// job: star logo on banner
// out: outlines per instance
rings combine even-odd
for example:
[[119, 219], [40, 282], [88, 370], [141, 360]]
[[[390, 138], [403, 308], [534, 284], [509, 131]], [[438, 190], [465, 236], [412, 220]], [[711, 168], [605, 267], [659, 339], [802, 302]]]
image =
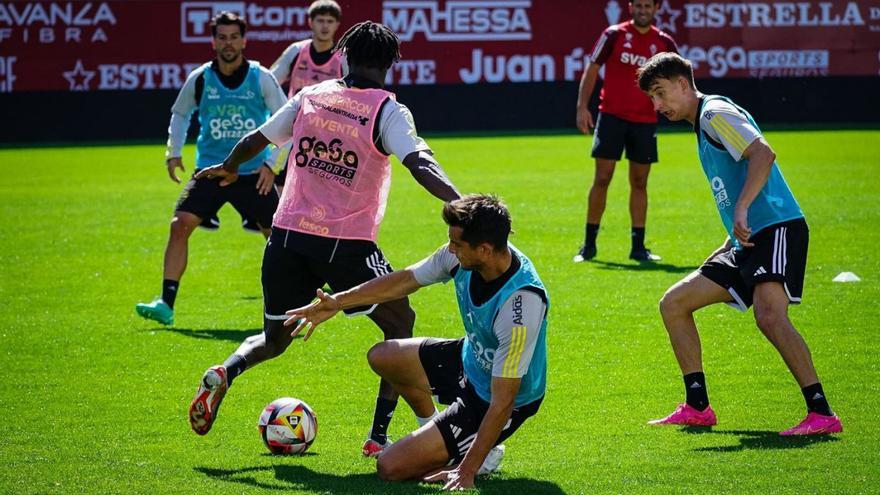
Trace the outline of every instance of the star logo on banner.
[[655, 13], [655, 25], [658, 29], [673, 32], [677, 32], [675, 20], [681, 15], [682, 11], [678, 9], [674, 9], [669, 6], [668, 0], [663, 0], [663, 1], [660, 7]]
[[86, 91], [90, 90], [89, 84], [95, 73], [95, 71], [89, 71], [85, 70], [82, 61], [78, 59], [73, 70], [63, 72], [63, 76], [70, 84], [69, 91]]
[[605, 11], [606, 17], [610, 26], [618, 23], [622, 10], [620, 6], [616, 0], [609, 0], [606, 6]]

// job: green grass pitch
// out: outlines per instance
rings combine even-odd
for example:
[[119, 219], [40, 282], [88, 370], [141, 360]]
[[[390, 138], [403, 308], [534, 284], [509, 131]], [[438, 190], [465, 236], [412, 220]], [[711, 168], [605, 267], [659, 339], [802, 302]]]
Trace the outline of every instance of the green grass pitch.
[[[720, 306], [698, 312], [709, 391], [721, 423], [709, 433], [649, 427], [644, 422], [668, 413], [683, 396], [681, 380], [656, 305], [666, 288], [697, 266], [725, 237], [697, 159], [692, 133], [661, 134], [660, 159], [651, 175], [648, 246], [664, 257], [657, 266], [639, 266], [627, 260], [629, 237], [626, 167], [619, 169], [612, 184], [595, 262], [575, 265], [570, 261], [582, 239], [586, 191], [593, 175], [586, 137], [569, 135], [429, 139], [438, 159], [463, 192], [497, 192], [508, 202], [514, 221], [514, 243], [532, 257], [551, 295], [548, 392], [542, 410], [509, 441], [502, 472], [477, 484], [484, 493], [877, 493], [880, 476], [880, 342], [878, 298], [880, 227], [880, 134], [876, 131], [779, 131], [766, 134], [812, 228], [804, 304], [791, 310], [793, 321], [806, 338], [833, 407], [843, 420], [845, 432], [835, 438], [782, 440], [775, 434], [803, 418], [801, 393], [776, 352], [754, 326], [753, 316]], [[0, 493], [211, 493], [328, 493], [436, 493], [438, 486], [412, 483], [385, 484], [374, 475], [374, 462], [360, 457], [359, 449], [369, 427], [378, 381], [366, 365], [365, 352], [381, 335], [368, 320], [336, 318], [323, 326], [307, 344], [298, 339], [283, 357], [254, 368], [237, 380], [210, 435], [200, 438], [190, 431], [185, 412], [203, 370], [221, 361], [247, 336], [261, 329], [260, 266], [263, 238], [242, 232], [231, 206], [222, 210], [220, 232], [197, 232], [191, 240], [190, 263], [181, 287], [173, 329], [137, 318], [132, 306], [159, 293], [168, 222], [180, 188], [165, 177], [162, 145], [0, 150], [4, 173], [0, 190]], [[379, 243], [394, 266], [404, 267], [430, 253], [447, 238], [437, 201], [423, 191], [400, 165], [395, 165], [392, 191]], [[256, 420], [264, 405], [282, 395], [303, 398], [317, 411], [320, 427], [316, 443], [305, 457], [269, 456], [257, 435]], [[417, 336], [462, 336], [452, 286], [433, 286], [413, 296]], [[390, 429], [397, 439], [416, 426], [414, 417], [402, 401]], [[832, 283], [833, 276], [851, 270], [863, 278], [859, 284]], [[187, 147], [185, 163], [191, 172], [193, 149]]]

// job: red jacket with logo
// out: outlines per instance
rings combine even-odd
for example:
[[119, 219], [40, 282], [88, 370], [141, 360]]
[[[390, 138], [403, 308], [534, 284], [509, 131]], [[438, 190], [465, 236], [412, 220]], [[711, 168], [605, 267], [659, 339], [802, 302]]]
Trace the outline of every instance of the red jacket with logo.
[[653, 26], [644, 34], [640, 33], [630, 21], [607, 27], [595, 44], [591, 57], [593, 63], [605, 66], [604, 82], [600, 95], [600, 111], [632, 122], [654, 123], [658, 120], [649, 98], [637, 87], [636, 70], [657, 52], [678, 52], [675, 42], [671, 36]]

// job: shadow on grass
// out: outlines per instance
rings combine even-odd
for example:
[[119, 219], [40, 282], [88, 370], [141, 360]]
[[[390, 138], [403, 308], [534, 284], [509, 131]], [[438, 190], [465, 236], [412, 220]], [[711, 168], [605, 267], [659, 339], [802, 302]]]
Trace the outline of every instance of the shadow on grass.
[[600, 269], [611, 270], [651, 271], [662, 271], [672, 273], [688, 273], [693, 271], [698, 267], [680, 266], [666, 263], [650, 262], [642, 262], [622, 263], [597, 260], [594, 259], [587, 262], [592, 263], [599, 266]]
[[777, 431], [757, 430], [720, 430], [704, 427], [685, 427], [681, 430], [690, 434], [704, 434], [738, 436], [739, 444], [735, 445], [698, 448], [694, 451], [711, 452], [739, 452], [745, 450], [780, 450], [805, 448], [816, 444], [839, 441], [839, 438], [829, 435], [796, 436], [782, 437]]
[[187, 329], [172, 327], [162, 327], [162, 330], [175, 333], [192, 338], [198, 339], [215, 340], [224, 340], [239, 343], [249, 336], [263, 332], [263, 328], [245, 329]]
[[[426, 494], [440, 493], [442, 485], [411, 482], [390, 483], [380, 480], [375, 473], [338, 475], [334, 474], [317, 472], [300, 465], [277, 465], [273, 466], [258, 466], [235, 469], [221, 469], [196, 466], [195, 470], [215, 479], [228, 482], [239, 483], [267, 490], [286, 491], [294, 489], [320, 493], [330, 493], [338, 495], [385, 494], [391, 493]], [[558, 495], [566, 493], [554, 483], [523, 478], [511, 479], [490, 478], [480, 478], [477, 483], [481, 493], [496, 493], [506, 495], [514, 493]], [[275, 480], [282, 483], [268, 483], [257, 479], [256, 473], [273, 472]]]

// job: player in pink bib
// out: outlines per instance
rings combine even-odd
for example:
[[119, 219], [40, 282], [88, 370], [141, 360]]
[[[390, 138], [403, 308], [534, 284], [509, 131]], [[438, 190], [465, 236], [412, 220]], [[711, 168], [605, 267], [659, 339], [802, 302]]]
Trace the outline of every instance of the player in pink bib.
[[342, 78], [347, 72], [347, 65], [341, 51], [334, 50], [334, 38], [341, 21], [341, 7], [333, 0], [315, 0], [308, 8], [309, 19], [308, 23], [313, 35], [308, 39], [295, 42], [289, 45], [273, 64], [271, 70], [280, 84], [289, 83], [288, 95], [290, 99], [304, 87], [328, 80]]
[[343, 77], [343, 67], [341, 53], [337, 51], [333, 51], [331, 46], [329, 58], [325, 61], [321, 62], [316, 61], [317, 53], [312, 40], [305, 40], [297, 43], [300, 47], [297, 61], [292, 67], [290, 72], [289, 97], [293, 96], [303, 88], [307, 86], [319, 83], [325, 80]]
[[[206, 434], [213, 424], [219, 404], [234, 379], [246, 369], [283, 353], [293, 340], [283, 325], [286, 310], [307, 305], [325, 283], [338, 292], [393, 271], [375, 242], [385, 209], [390, 183], [390, 154], [396, 155], [422, 187], [441, 200], [448, 201], [460, 196], [432, 155], [430, 148], [417, 134], [410, 111], [381, 86], [387, 71], [399, 57], [399, 40], [386, 26], [368, 21], [354, 25], [340, 40], [337, 48], [349, 60], [350, 75], [303, 88], [263, 126], [241, 139], [223, 163], [203, 170], [199, 177], [218, 178], [222, 185], [236, 181], [238, 167], [270, 142], [280, 146], [292, 143], [287, 172], [287, 183], [277, 209], [263, 259], [264, 333], [248, 338], [223, 364], [207, 370], [190, 408], [191, 427], [199, 434]], [[406, 298], [346, 311], [350, 314], [366, 314], [380, 327], [386, 340], [411, 337], [415, 315]], [[381, 381], [371, 433], [363, 448], [363, 455], [377, 456], [388, 443], [386, 432], [398, 398], [389, 383]]]
[[333, 238], [375, 241], [384, 212], [390, 184], [390, 164], [388, 156], [377, 148], [373, 140], [369, 123], [376, 122], [380, 109], [385, 101], [394, 99], [393, 94], [378, 88], [363, 89], [343, 86], [336, 81], [328, 81], [305, 93], [300, 100], [300, 109], [293, 127], [294, 141], [288, 164], [288, 183], [274, 218], [273, 225], [284, 229]]

